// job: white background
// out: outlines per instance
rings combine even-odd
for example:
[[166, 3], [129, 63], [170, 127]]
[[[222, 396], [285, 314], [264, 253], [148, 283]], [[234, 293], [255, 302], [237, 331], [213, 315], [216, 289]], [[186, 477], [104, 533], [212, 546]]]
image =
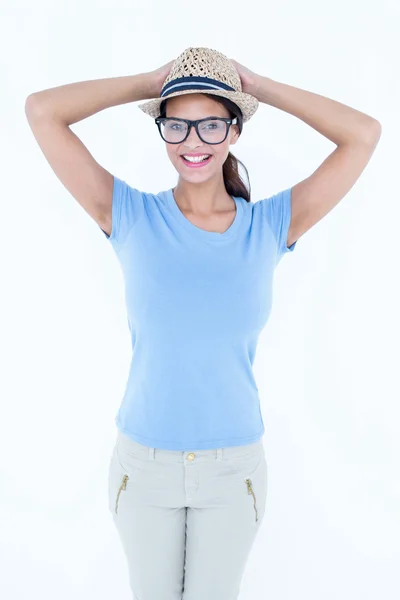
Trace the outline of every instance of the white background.
[[[0, 596], [7, 600], [131, 599], [124, 554], [107, 507], [108, 465], [116, 434], [114, 418], [122, 398], [130, 361], [130, 341], [124, 306], [122, 274], [112, 248], [99, 228], [57, 179], [34, 139], [23, 111], [29, 93], [71, 82], [148, 72], [177, 57], [188, 46], [210, 46], [267, 77], [333, 98], [377, 118], [382, 123], [382, 138], [365, 172], [338, 206], [300, 239], [294, 252], [285, 256], [276, 271], [273, 310], [259, 342], [254, 368], [260, 390], [269, 478], [266, 515], [242, 582], [241, 599], [398, 600], [400, 548], [399, 335], [399, 104], [400, 8], [393, 2], [338, 1], [333, 4], [311, 1], [278, 3], [244, 2], [44, 2], [2, 2], [0, 26], [1, 289], [0, 548]], [[248, 167], [253, 201], [269, 196], [309, 176], [336, 146], [296, 117], [262, 103], [232, 151]], [[111, 108], [71, 126], [99, 163], [138, 189], [156, 192], [175, 186], [177, 176], [152, 119], [132, 103]]]

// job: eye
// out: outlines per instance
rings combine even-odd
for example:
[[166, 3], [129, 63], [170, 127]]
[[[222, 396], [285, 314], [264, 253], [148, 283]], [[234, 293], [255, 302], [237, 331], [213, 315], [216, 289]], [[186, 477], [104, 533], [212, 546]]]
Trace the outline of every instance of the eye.
[[169, 129], [173, 131], [181, 131], [185, 129], [186, 129], [186, 123], [180, 123], [176, 121], [165, 121], [164, 124], [165, 128]]

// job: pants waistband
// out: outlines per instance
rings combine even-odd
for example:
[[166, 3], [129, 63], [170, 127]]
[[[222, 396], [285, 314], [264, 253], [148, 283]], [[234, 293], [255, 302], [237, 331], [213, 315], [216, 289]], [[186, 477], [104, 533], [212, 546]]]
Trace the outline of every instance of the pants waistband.
[[117, 445], [127, 453], [142, 459], [157, 460], [164, 462], [168, 461], [173, 462], [181, 462], [188, 459], [189, 455], [194, 455], [197, 461], [208, 461], [230, 459], [236, 460], [237, 459], [250, 457], [264, 452], [264, 447], [262, 439], [250, 444], [239, 446], [201, 450], [188, 451], [170, 450], [160, 449], [138, 443], [119, 430], [117, 432]]

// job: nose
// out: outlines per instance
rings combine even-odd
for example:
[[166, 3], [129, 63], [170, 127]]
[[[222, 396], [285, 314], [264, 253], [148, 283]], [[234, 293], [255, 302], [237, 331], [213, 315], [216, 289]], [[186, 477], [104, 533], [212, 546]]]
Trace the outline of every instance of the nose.
[[203, 142], [202, 141], [197, 134], [196, 127], [192, 126], [189, 134], [185, 141], [185, 144], [191, 146], [191, 149], [203, 144]]

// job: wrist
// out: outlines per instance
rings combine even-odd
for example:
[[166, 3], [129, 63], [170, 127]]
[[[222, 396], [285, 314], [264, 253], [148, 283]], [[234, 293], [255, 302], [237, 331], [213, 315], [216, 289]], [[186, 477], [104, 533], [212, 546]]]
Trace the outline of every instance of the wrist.
[[162, 80], [156, 71], [151, 71], [144, 73], [145, 79], [147, 83], [147, 87], [149, 96], [149, 98], [155, 98], [160, 97], [161, 89], [162, 89], [165, 77]]
[[270, 88], [272, 90], [275, 81], [267, 77], [257, 74], [254, 78], [251, 85], [251, 91], [249, 93], [255, 96], [260, 102], [264, 102]]

